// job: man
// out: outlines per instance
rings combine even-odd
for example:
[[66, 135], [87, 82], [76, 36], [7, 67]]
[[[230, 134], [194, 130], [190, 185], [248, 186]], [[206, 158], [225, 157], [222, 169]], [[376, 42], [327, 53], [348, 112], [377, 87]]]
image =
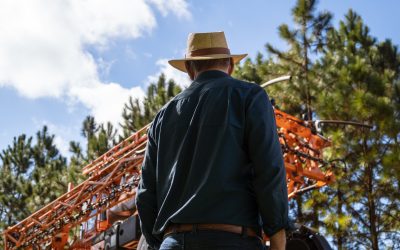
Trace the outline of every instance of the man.
[[264, 90], [257, 85], [237, 80], [230, 76], [234, 68], [234, 64], [244, 58], [247, 54], [231, 55], [223, 32], [193, 33], [189, 35], [186, 58], [168, 61], [172, 66], [187, 73], [193, 81], [191, 85], [162, 108], [155, 118], [148, 132], [148, 145], [142, 169], [142, 178], [138, 189], [136, 201], [143, 234], [151, 248], [159, 249], [264, 249], [260, 237], [261, 228], [270, 239], [270, 249], [285, 249], [285, 229], [288, 225], [287, 190], [282, 154], [276, 129], [273, 109]]

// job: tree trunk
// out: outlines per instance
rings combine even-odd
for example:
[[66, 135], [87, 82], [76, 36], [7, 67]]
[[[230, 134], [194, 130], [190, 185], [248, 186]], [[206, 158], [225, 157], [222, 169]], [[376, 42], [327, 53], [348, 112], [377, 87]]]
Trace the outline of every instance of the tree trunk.
[[[379, 250], [378, 241], [377, 223], [376, 206], [374, 198], [375, 198], [374, 193], [373, 180], [374, 182], [374, 175], [373, 169], [376, 164], [375, 162], [367, 162], [365, 167], [366, 167], [367, 192], [368, 212], [369, 226], [370, 234], [371, 246], [373, 250]], [[368, 139], [364, 138], [363, 143], [363, 154], [366, 155], [368, 154], [368, 149], [367, 140]]]
[[308, 65], [309, 61], [308, 54], [308, 41], [306, 36], [307, 32], [307, 22], [305, 17], [303, 17], [302, 29], [303, 49], [304, 57], [303, 64], [304, 82], [306, 90], [306, 113], [307, 119], [305, 120], [312, 120], [311, 102], [309, 81], [308, 80]]
[[302, 206], [303, 200], [301, 195], [297, 195], [295, 198], [296, 202], [297, 214], [297, 219], [299, 223], [304, 223], [304, 217], [302, 209]]
[[368, 203], [369, 219], [370, 229], [372, 248], [374, 250], [379, 250], [378, 241], [378, 236], [376, 224], [377, 224], [376, 207], [374, 199], [373, 190], [373, 168], [371, 164], [368, 164], [367, 168], [368, 174], [367, 172], [368, 178]]
[[[337, 248], [338, 250], [342, 250], [344, 249], [343, 247], [344, 241], [342, 229], [340, 225], [341, 224], [338, 224], [337, 233], [336, 232], [337, 244]], [[338, 190], [337, 194], [338, 198], [338, 203], [337, 207], [338, 215], [339, 219], [343, 214], [342, 208], [343, 206], [343, 194], [338, 186]]]

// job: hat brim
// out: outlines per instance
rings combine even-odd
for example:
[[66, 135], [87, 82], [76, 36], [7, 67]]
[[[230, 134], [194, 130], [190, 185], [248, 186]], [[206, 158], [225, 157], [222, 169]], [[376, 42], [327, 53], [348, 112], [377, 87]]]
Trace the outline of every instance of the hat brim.
[[185, 64], [186, 61], [203, 60], [223, 59], [226, 58], [232, 58], [234, 63], [236, 64], [237, 63], [247, 56], [247, 54], [230, 55], [222, 54], [218, 54], [214, 55], [200, 56], [186, 58], [182, 59], [178, 59], [170, 60], [168, 62], [171, 66], [181, 71], [186, 72], [187, 72]]

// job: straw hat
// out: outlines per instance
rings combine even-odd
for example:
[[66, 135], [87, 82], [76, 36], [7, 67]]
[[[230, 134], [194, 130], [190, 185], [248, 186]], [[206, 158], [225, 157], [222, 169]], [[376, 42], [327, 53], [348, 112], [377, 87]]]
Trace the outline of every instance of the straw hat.
[[227, 44], [224, 32], [210, 32], [208, 33], [190, 33], [188, 37], [187, 46], [187, 50], [184, 59], [180, 59], [168, 60], [169, 64], [175, 68], [184, 72], [187, 72], [185, 66], [185, 61], [200, 60], [220, 59], [227, 58], [232, 58], [235, 64], [248, 55], [246, 54], [231, 54]]

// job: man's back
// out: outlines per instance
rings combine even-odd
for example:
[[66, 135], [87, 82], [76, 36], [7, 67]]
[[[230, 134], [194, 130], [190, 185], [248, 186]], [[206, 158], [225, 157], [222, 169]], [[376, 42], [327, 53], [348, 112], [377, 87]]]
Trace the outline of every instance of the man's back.
[[[161, 235], [169, 223], [191, 223], [195, 224], [208, 223], [229, 224], [257, 228], [261, 226], [259, 213], [261, 213], [264, 229], [267, 234], [273, 234], [287, 223], [285, 215], [287, 200], [286, 187], [282, 180], [285, 173], [275, 125], [273, 110], [263, 89], [256, 85], [243, 82], [232, 78], [226, 73], [219, 71], [206, 71], [196, 78], [192, 85], [168, 103], [159, 113], [155, 119], [149, 132], [149, 147], [143, 167], [144, 179], [148, 178], [148, 183], [154, 183], [154, 187], [149, 184], [148, 189], [154, 188], [156, 199], [150, 211], [138, 211], [143, 216], [155, 217], [153, 233]], [[139, 192], [138, 203], [141, 199]]]
[[156, 122], [159, 130], [157, 165], [158, 170], [160, 215], [162, 219], [168, 218], [175, 223], [221, 223], [251, 226], [258, 226], [258, 212], [252, 188], [250, 163], [245, 148], [244, 135], [246, 98], [250, 93], [252, 86], [233, 79], [224, 73], [217, 71], [210, 71], [202, 74], [193, 85], [175, 98], [162, 110]]

